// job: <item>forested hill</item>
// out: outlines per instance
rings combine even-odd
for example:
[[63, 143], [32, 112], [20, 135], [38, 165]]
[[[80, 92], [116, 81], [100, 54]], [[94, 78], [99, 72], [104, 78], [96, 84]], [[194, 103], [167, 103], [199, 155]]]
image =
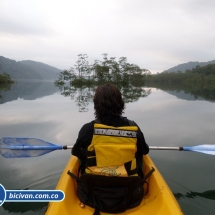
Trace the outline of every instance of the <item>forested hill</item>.
[[187, 70], [191, 70], [197, 66], [201, 66], [199, 67], [205, 66], [209, 64], [215, 64], [215, 60], [211, 60], [213, 61], [203, 62], [191, 62], [180, 64], [177, 66], [176, 66], [164, 71], [165, 72], [175, 72], [179, 71], [184, 72]]
[[17, 61], [13, 60], [0, 56], [0, 74], [6, 73], [10, 75], [10, 77], [14, 80], [56, 80], [58, 77], [61, 70], [56, 68], [40, 62], [30, 61], [31, 60]]

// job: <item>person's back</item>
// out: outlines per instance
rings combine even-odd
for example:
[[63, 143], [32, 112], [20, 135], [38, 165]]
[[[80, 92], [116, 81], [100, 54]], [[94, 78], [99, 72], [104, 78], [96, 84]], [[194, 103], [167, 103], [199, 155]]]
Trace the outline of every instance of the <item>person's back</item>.
[[[143, 176], [143, 169], [142, 155], [149, 153], [149, 148], [145, 141], [143, 134], [136, 123], [122, 116], [124, 108], [124, 102], [121, 94], [117, 87], [111, 84], [106, 84], [97, 88], [94, 98], [94, 106], [96, 119], [84, 125], [81, 129], [77, 140], [72, 150], [72, 154], [78, 157], [81, 162], [80, 168], [82, 174], [81, 179], [83, 179], [82, 186], [78, 186], [78, 194], [81, 201], [89, 206], [96, 208], [97, 211], [102, 210], [108, 212], [121, 212], [129, 208], [137, 206], [141, 201], [143, 194], [142, 180]], [[107, 199], [111, 194], [115, 195]], [[102, 199], [105, 194], [106, 200]], [[90, 194], [89, 198], [85, 197]], [[136, 197], [132, 197], [134, 193]]]

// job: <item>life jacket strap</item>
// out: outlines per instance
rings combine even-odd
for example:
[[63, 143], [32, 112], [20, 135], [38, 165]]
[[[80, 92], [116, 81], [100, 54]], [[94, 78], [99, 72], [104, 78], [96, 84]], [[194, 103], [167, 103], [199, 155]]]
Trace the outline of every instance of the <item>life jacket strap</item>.
[[93, 166], [97, 166], [96, 157], [89, 157], [91, 158], [87, 158], [86, 166], [89, 167]]
[[95, 151], [96, 150], [90, 151], [87, 150], [87, 156], [90, 156], [88, 157], [92, 156], [96, 156]]
[[137, 174], [138, 170], [137, 172], [137, 166], [136, 168], [131, 170], [131, 167], [132, 161], [131, 161], [124, 163], [124, 166], [126, 170], [128, 175], [132, 175]]

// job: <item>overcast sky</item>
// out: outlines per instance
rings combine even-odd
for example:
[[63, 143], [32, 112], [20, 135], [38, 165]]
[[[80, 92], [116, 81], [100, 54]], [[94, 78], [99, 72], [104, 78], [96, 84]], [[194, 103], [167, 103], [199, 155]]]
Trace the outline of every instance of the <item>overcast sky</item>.
[[193, 61], [205, 62], [215, 59], [215, 0], [95, 0], [4, 0], [0, 0], [0, 55], [17, 61], [24, 60], [32, 60], [42, 62], [61, 69], [68, 69], [74, 65], [78, 58], [77, 55], [82, 53], [88, 55], [89, 62], [92, 63], [97, 59], [102, 59], [101, 54], [108, 53], [110, 57], [127, 57], [128, 62], [139, 65], [142, 69], [147, 69], [153, 73], [160, 72], [182, 63]]

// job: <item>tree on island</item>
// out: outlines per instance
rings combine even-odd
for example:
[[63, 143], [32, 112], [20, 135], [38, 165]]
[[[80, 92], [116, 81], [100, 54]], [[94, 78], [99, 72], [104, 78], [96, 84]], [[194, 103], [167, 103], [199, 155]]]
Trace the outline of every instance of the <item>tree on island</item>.
[[145, 77], [150, 75], [150, 72], [146, 69], [141, 69], [138, 65], [128, 63], [126, 57], [122, 57], [117, 61], [115, 57], [108, 58], [108, 54], [103, 54], [103, 60], [96, 60], [91, 66], [87, 60], [88, 56], [85, 54], [79, 54], [74, 68], [67, 70], [62, 71], [59, 76], [58, 80], [56, 82], [57, 85], [64, 85], [66, 81], [70, 81], [72, 85], [80, 84], [85, 85], [109, 82], [114, 83], [126, 82], [134, 80], [138, 80], [143, 82]]
[[[11, 78], [9, 74], [3, 73], [4, 74], [0, 74], [0, 94], [1, 92], [1, 91], [5, 91], [10, 90], [11, 85], [15, 82], [11, 79]], [[0, 95], [0, 101], [2, 98], [1, 93]], [[0, 71], [1, 69], [1, 64], [0, 66]]]
[[[11, 78], [9, 74], [5, 73], [1, 74], [0, 75], [0, 84], [11, 84], [15, 82], [11, 79]], [[0, 71], [2, 68], [0, 63], [0, 65]]]

